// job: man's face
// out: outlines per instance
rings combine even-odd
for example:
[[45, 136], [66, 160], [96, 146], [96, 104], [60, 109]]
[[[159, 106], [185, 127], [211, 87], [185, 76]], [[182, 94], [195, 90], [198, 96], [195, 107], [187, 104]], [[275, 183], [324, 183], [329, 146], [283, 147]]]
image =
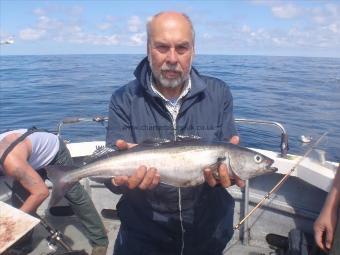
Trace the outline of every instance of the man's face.
[[167, 88], [173, 88], [183, 84], [188, 80], [191, 67], [192, 60], [194, 53], [193, 36], [190, 25], [184, 17], [180, 15], [162, 15], [155, 18], [152, 23], [150, 29], [150, 36], [148, 46], [148, 56], [153, 75], [154, 78], [157, 84]]

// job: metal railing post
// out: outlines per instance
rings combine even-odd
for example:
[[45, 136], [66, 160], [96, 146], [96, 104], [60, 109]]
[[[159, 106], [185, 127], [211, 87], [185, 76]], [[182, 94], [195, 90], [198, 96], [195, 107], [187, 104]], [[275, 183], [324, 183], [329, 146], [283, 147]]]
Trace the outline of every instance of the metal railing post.
[[280, 145], [281, 155], [282, 158], [286, 158], [287, 156], [288, 151], [289, 147], [288, 142], [288, 135], [285, 129], [281, 123], [272, 121], [260, 120], [248, 119], [238, 118], [234, 120], [236, 121], [235, 122], [251, 124], [267, 125], [274, 126], [279, 128], [281, 132], [281, 141]]
[[[247, 215], [249, 211], [249, 180], [247, 180], [245, 181], [244, 194], [244, 215]], [[248, 221], [247, 219], [244, 223], [243, 228], [243, 245], [249, 246], [249, 232]]]

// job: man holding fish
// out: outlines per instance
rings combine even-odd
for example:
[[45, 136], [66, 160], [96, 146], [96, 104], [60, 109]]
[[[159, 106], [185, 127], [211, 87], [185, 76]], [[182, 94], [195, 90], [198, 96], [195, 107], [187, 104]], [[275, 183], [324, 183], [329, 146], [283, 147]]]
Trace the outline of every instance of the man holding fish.
[[[202, 75], [191, 65], [194, 55], [195, 32], [189, 17], [184, 14], [175, 12], [162, 12], [153, 16], [147, 25], [147, 56], [137, 67], [134, 73], [136, 79], [114, 92], [109, 105], [109, 122], [106, 143], [120, 150], [128, 150], [145, 140], [160, 139], [176, 140], [178, 136], [197, 136], [209, 141], [218, 140], [237, 144], [239, 140], [234, 121], [232, 96], [228, 86], [222, 80]], [[205, 183], [191, 187], [175, 187], [162, 183], [162, 175], [154, 165], [140, 165], [132, 175], [117, 176], [105, 184], [112, 191], [123, 195], [117, 206], [121, 225], [115, 245], [114, 254], [221, 254], [233, 234], [233, 221], [234, 201], [226, 189], [234, 182], [241, 188], [245, 183], [236, 176], [231, 177], [224, 157], [220, 157], [214, 164], [203, 169]], [[183, 169], [187, 162], [183, 158]], [[214, 175], [214, 168], [219, 173]]]

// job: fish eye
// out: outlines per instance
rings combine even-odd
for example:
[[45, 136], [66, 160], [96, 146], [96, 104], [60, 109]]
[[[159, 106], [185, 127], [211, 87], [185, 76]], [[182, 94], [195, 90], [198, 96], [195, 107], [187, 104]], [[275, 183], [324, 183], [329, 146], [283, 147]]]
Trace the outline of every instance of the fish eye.
[[260, 163], [262, 160], [262, 156], [257, 154], [257, 155], [254, 156], [254, 159], [256, 163]]

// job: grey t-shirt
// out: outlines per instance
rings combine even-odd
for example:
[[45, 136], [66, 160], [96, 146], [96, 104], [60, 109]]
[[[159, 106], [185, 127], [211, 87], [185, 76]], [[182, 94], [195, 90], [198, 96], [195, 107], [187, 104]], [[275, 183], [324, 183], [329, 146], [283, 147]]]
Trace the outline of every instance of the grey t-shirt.
[[[57, 153], [59, 149], [59, 140], [57, 136], [51, 133], [45, 132], [34, 132], [24, 139], [30, 139], [32, 146], [32, 151], [30, 156], [28, 160], [29, 164], [35, 169], [37, 170], [46, 166], [53, 160]], [[24, 134], [28, 129], [20, 129], [16, 130], [10, 131], [0, 134], [0, 146], [4, 146], [1, 151], [3, 151], [11, 144], [4, 143], [5, 137], [12, 133], [19, 134]]]

